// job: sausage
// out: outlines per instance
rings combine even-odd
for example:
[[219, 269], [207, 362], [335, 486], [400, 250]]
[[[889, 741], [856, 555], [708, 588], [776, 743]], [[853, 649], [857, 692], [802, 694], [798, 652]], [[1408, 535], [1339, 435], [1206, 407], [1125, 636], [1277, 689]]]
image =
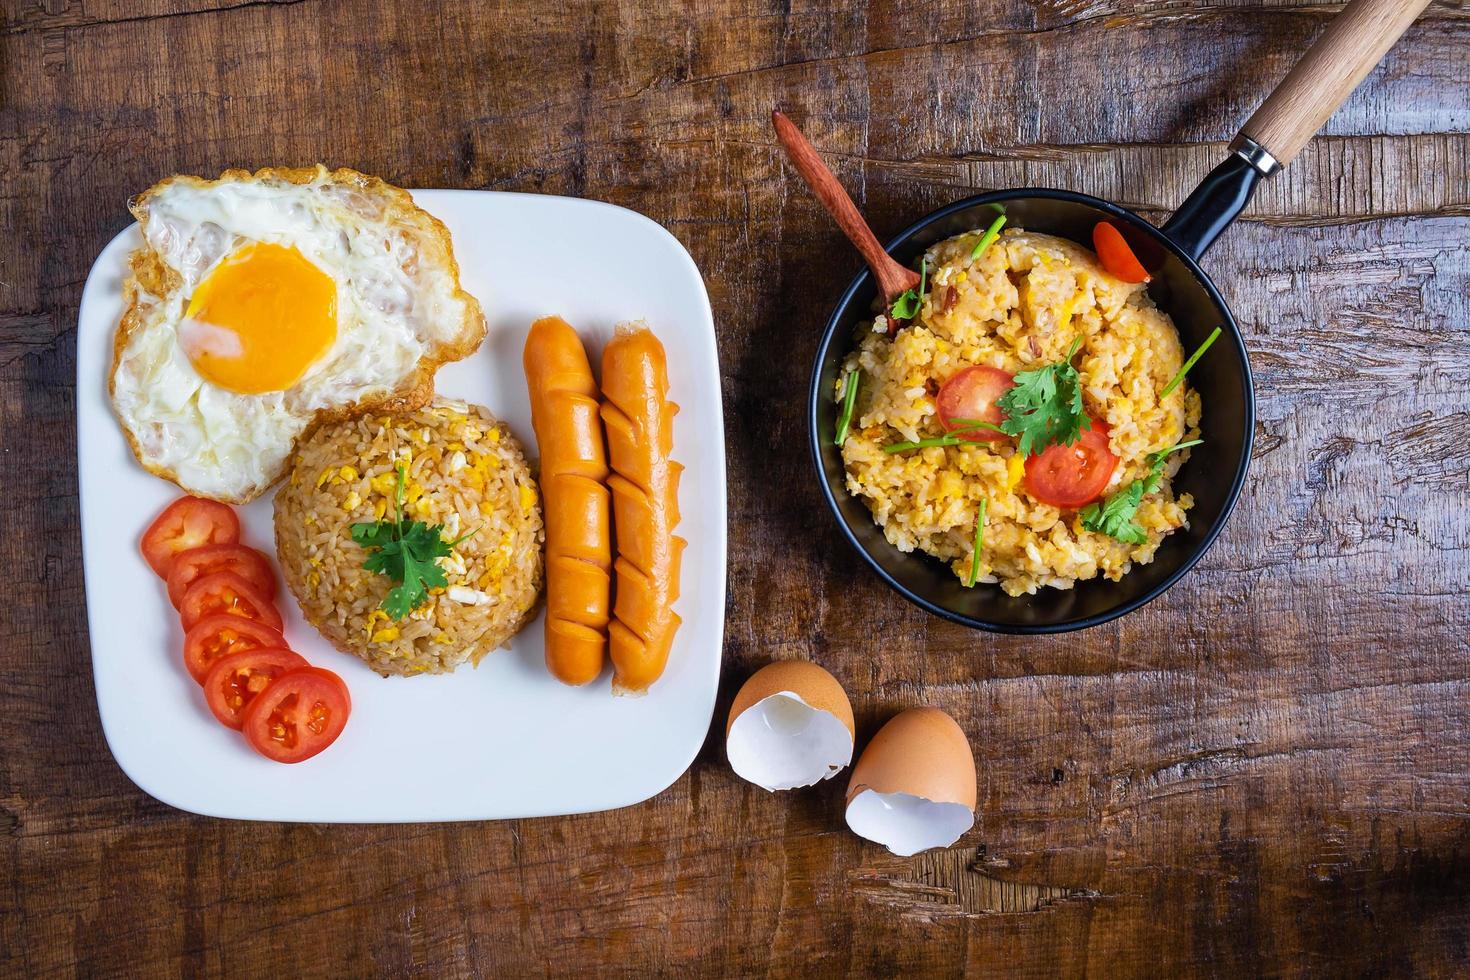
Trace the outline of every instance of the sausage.
[[545, 655], [549, 671], [569, 686], [589, 683], [602, 672], [607, 645], [611, 578], [610, 492], [605, 482], [609, 474], [598, 412], [598, 391], [583, 344], [574, 330], [558, 317], [545, 317], [533, 323], [524, 349], [523, 362], [531, 401], [532, 421], [540, 452], [540, 484], [544, 507], [546, 538], [546, 596]]
[[622, 327], [603, 353], [603, 416], [612, 471], [608, 484], [612, 494], [617, 550], [614, 618], [609, 626], [609, 648], [614, 667], [613, 689], [616, 694], [643, 694], [664, 672], [673, 637], [681, 621], [671, 607], [678, 597], [681, 556], [686, 542], [672, 533], [680, 518], [677, 495], [682, 466], [672, 461], [673, 419], [679, 407], [667, 399], [668, 384], [664, 347], [646, 327]]

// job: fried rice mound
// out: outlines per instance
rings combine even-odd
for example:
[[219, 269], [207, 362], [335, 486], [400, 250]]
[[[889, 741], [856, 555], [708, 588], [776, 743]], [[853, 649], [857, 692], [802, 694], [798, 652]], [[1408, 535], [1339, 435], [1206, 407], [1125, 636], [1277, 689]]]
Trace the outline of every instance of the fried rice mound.
[[[321, 427], [296, 450], [289, 477], [275, 497], [275, 540], [284, 578], [307, 619], [337, 648], [357, 656], [383, 676], [451, 672], [467, 661], [476, 665], [488, 652], [506, 644], [532, 617], [542, 589], [544, 526], [536, 484], [521, 447], [506, 425], [481, 407], [438, 398], [423, 409], [391, 415], [370, 415]], [[442, 540], [454, 543], [449, 556], [436, 559], [447, 584], [430, 589], [426, 600], [401, 620], [393, 620], [381, 605], [396, 581], [363, 567], [369, 552], [353, 540], [352, 525], [394, 519], [401, 469], [401, 519], [442, 527]]]

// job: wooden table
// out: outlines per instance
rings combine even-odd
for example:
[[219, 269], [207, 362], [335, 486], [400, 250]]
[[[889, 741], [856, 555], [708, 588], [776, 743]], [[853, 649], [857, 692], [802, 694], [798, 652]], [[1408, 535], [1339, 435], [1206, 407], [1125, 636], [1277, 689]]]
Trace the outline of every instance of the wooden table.
[[[923, 615], [887, 591], [847, 553], [813, 488], [800, 408], [820, 320], [858, 263], [775, 149], [767, 113], [779, 104], [800, 121], [884, 237], [929, 209], [984, 188], [1044, 184], [1098, 193], [1162, 218], [1224, 152], [1224, 143], [1336, 8], [1303, 0], [954, 0], [839, 4], [764, 2], [525, 4], [223, 0], [8, 0], [0, 37], [0, 527], [6, 593], [0, 620], [0, 975], [514, 975], [575, 972], [797, 974], [1015, 972], [1028, 975], [1450, 973], [1470, 957], [1470, 603], [1470, 7], [1440, 0], [1290, 169], [1270, 182], [1205, 262], [1238, 313], [1256, 368], [1260, 415], [1252, 476], [1230, 527], [1199, 568], [1161, 600], [1109, 627], [1049, 640], [986, 637]], [[719, 325], [730, 470], [730, 584], [724, 682], [712, 732], [691, 771], [656, 800], [616, 813], [490, 824], [349, 827], [254, 825], [193, 818], [142, 795], [110, 759], [94, 708], [79, 552], [74, 451], [75, 318], [85, 271], [103, 244], [128, 222], [125, 199], [166, 174], [317, 160], [353, 166], [408, 186], [457, 186], [587, 196], [635, 208], [672, 229], [704, 270]], [[942, 705], [971, 734], [981, 778], [979, 823], [951, 850], [898, 860], [844, 830], [841, 781], [773, 797], [731, 775], [719, 735], [734, 690], [755, 667], [776, 658], [814, 658], [845, 680], [863, 737], [901, 706]]]

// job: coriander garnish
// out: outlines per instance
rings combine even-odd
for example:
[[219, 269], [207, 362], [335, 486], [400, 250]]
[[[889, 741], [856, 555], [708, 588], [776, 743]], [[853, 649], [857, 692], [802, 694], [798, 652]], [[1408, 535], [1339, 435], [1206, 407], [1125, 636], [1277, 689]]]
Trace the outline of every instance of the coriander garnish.
[[1171, 447], [1149, 454], [1149, 470], [1143, 478], [1131, 482], [1121, 490], [1108, 497], [1102, 504], [1092, 504], [1082, 510], [1080, 515], [1083, 529], [1104, 534], [1126, 543], [1141, 544], [1147, 540], [1147, 532], [1135, 522], [1134, 518], [1144, 496], [1154, 492], [1162, 478], [1166, 458], [1172, 453], [1203, 443], [1197, 439], [1179, 443]]
[[994, 220], [974, 247], [970, 255], [972, 261], [980, 258], [998, 236], [1007, 219], [1003, 213]]
[[1179, 371], [1160, 393], [1160, 400], [1170, 394], [1182, 381], [1187, 373], [1216, 340], [1222, 332], [1222, 328], [1217, 326], [1202, 344], [1183, 365]]
[[842, 405], [838, 419], [834, 444], [841, 447], [844, 443], [848, 434], [855, 404], [860, 375], [860, 370], [852, 369], [845, 375]]
[[1074, 340], [1063, 361], [1014, 375], [1015, 386], [1004, 393], [996, 402], [1006, 417], [1000, 428], [1007, 434], [1019, 437], [1018, 448], [1023, 456], [1037, 455], [1053, 444], [1070, 445], [1079, 439], [1082, 430], [1091, 428], [1091, 423], [1085, 412], [1079, 374], [1070, 361], [1081, 345], [1081, 336]]
[[1181, 450], [1202, 444], [1203, 439], [1195, 439], [1175, 444], [1175, 445], [1149, 454], [1150, 468], [1146, 480], [1145, 493], [1153, 493], [1162, 477], [1164, 462], [1168, 456]]
[[979, 575], [980, 555], [983, 542], [983, 534], [986, 518], [988, 498], [980, 500], [977, 518], [970, 570], [965, 586], [970, 589], [975, 585]]
[[908, 320], [916, 316], [920, 308], [923, 296], [927, 290], [927, 256], [921, 262], [921, 281], [918, 287], [909, 289], [900, 294], [895, 300], [891, 308], [891, 316], [895, 319]]
[[1141, 544], [1147, 540], [1147, 532], [1133, 520], [1143, 496], [1144, 480], [1135, 480], [1100, 504], [1091, 504], [1080, 513], [1083, 529], [1104, 534], [1126, 543]]
[[379, 607], [395, 620], [401, 620], [426, 600], [429, 589], [447, 586], [447, 578], [436, 562], [436, 558], [449, 556], [455, 546], [475, 533], [475, 528], [451, 542], [444, 541], [442, 524], [431, 526], [419, 521], [402, 521], [402, 508], [407, 470], [401, 463], [397, 468], [393, 520], [355, 523], [350, 528], [353, 541], [370, 552], [362, 566], [369, 571], [385, 575], [399, 584], [388, 593]]

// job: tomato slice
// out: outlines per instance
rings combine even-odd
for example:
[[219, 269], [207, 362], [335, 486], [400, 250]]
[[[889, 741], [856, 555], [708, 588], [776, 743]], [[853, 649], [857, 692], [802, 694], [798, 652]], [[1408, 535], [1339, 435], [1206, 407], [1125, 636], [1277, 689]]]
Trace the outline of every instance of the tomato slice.
[[239, 544], [215, 544], [193, 549], [178, 554], [173, 561], [167, 576], [169, 600], [177, 609], [188, 586], [200, 577], [220, 571], [234, 572], [251, 584], [259, 594], [268, 599], [273, 599], [277, 589], [276, 578], [266, 557], [258, 551]]
[[1032, 496], [1041, 502], [1065, 509], [1079, 508], [1095, 500], [1107, 485], [1119, 461], [1109, 448], [1108, 428], [1105, 424], [1094, 421], [1091, 428], [1083, 431], [1078, 441], [1069, 446], [1056, 444], [1025, 460], [1025, 486]]
[[204, 618], [216, 614], [227, 614], [256, 620], [279, 631], [283, 625], [281, 616], [272, 603], [258, 592], [249, 582], [235, 572], [223, 571], [206, 575], [195, 580], [184, 592], [179, 608], [183, 628], [188, 631]]
[[245, 711], [242, 730], [250, 744], [263, 755], [277, 762], [296, 763], [311, 758], [333, 743], [345, 727], [351, 709], [350, 698], [346, 685], [337, 675], [324, 669], [308, 666], [287, 673], [270, 684], [264, 695], [255, 698]]
[[246, 617], [224, 613], [218, 613], [201, 618], [186, 634], [183, 657], [185, 665], [192, 677], [201, 685], [215, 662], [223, 657], [252, 650], [274, 648], [284, 648], [288, 645], [279, 631], [265, 624]]
[[[965, 422], [982, 421], [998, 425], [1004, 420], [997, 400], [1014, 385], [1014, 376], [1009, 372], [991, 366], [971, 366], [951, 376], [941, 387], [935, 402], [941, 426], [950, 431], [962, 428]], [[979, 442], [1001, 440], [1008, 438], [1005, 434], [989, 429], [979, 428], [958, 432], [959, 437], [968, 441]]]
[[1094, 227], [1093, 238], [1095, 250], [1103, 267], [1111, 274], [1125, 282], [1136, 283], [1148, 282], [1152, 278], [1137, 258], [1121, 232], [1109, 222], [1100, 222]]
[[219, 502], [186, 495], [171, 503], [146, 530], [140, 542], [140, 548], [146, 561], [160, 577], [166, 578], [171, 564], [179, 553], [210, 544], [233, 544], [239, 541], [239, 520], [232, 508]]
[[309, 665], [300, 655], [283, 648], [264, 648], [231, 654], [216, 661], [205, 676], [203, 683], [208, 708], [223, 725], [236, 729], [241, 728], [248, 708], [279, 678]]

